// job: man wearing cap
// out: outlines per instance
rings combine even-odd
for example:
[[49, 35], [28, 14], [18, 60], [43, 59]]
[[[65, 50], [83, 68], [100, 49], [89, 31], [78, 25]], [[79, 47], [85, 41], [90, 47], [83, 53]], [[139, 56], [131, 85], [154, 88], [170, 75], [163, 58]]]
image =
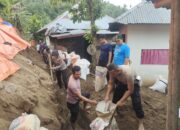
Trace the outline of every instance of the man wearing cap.
[[116, 104], [120, 108], [125, 105], [126, 102], [129, 97], [131, 97], [133, 108], [139, 121], [139, 129], [137, 130], [144, 130], [143, 122], [144, 114], [144, 113], [141, 102], [140, 88], [139, 81], [134, 77], [136, 77], [136, 73], [134, 71], [130, 66], [126, 65], [124, 65], [118, 66], [114, 64], [111, 64], [107, 67], [110, 77], [108, 84], [108, 88], [105, 97], [105, 101], [108, 101], [110, 97], [110, 93], [113, 91], [114, 92], [112, 102]]
[[130, 49], [128, 45], [124, 43], [123, 42], [123, 36], [120, 34], [119, 33], [116, 37], [116, 45], [114, 51], [114, 55], [113, 62], [114, 64], [119, 66], [120, 65], [128, 65], [130, 60], [129, 61], [130, 55]]

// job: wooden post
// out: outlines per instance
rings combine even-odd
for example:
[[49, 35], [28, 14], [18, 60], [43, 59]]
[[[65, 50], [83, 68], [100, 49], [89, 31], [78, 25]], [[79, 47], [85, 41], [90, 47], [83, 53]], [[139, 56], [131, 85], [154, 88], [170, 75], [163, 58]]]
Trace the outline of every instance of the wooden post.
[[[52, 81], [54, 81], [52, 69], [50, 68], [52, 68], [52, 64], [51, 57], [50, 53], [48, 53], [48, 58], [50, 70], [50, 73]], [[50, 43], [49, 36], [46, 36], [46, 43], [49, 47], [50, 45]]]
[[52, 55], [48, 54], [48, 58], [50, 70], [50, 73], [52, 81], [54, 81], [52, 69], [51, 70], [52, 67], [51, 56]]
[[169, 74], [168, 93], [168, 100], [167, 117], [166, 130], [180, 130], [180, 121], [179, 117], [180, 99], [180, 1], [178, 0], [172, 0], [172, 4], [171, 9], [172, 7], [171, 30], [170, 48], [169, 65]]

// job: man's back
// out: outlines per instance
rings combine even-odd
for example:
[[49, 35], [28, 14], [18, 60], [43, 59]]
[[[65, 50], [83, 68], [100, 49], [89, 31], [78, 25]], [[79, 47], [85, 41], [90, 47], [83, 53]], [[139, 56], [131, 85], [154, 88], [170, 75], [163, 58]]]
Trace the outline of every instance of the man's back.
[[127, 84], [129, 82], [133, 82], [134, 81], [135, 73], [133, 69], [133, 68], [128, 65], [122, 65], [118, 67], [120, 68], [118, 69], [121, 69], [121, 72], [115, 76], [111, 75], [111, 80], [119, 81], [120, 82], [124, 84]]

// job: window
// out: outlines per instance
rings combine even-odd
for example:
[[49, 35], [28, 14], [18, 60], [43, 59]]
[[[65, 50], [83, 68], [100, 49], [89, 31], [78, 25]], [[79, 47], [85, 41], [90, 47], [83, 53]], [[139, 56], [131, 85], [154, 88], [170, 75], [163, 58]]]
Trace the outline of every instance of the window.
[[143, 49], [141, 53], [141, 64], [147, 64], [162, 65], [168, 65], [169, 59], [169, 50], [167, 49]]

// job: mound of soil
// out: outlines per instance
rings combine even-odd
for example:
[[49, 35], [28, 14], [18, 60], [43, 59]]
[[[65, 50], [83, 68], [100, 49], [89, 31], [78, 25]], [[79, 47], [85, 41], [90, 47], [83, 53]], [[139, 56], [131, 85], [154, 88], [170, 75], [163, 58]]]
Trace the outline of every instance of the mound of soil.
[[[50, 130], [58, 130], [61, 126], [61, 122], [58, 117], [59, 113], [58, 103], [56, 99], [55, 90], [56, 90], [50, 78], [49, 73], [47, 73], [44, 69], [46, 65], [42, 62], [41, 57], [34, 49], [30, 49], [23, 52], [22, 52], [15, 57], [13, 61], [19, 65], [22, 68], [13, 75], [0, 83], [0, 118], [0, 129], [3, 130], [8, 130], [9, 127], [12, 120], [16, 118], [25, 112], [28, 113], [33, 113], [37, 115], [40, 119], [41, 121], [41, 125], [49, 129]], [[34, 59], [34, 61], [30, 60]]]

